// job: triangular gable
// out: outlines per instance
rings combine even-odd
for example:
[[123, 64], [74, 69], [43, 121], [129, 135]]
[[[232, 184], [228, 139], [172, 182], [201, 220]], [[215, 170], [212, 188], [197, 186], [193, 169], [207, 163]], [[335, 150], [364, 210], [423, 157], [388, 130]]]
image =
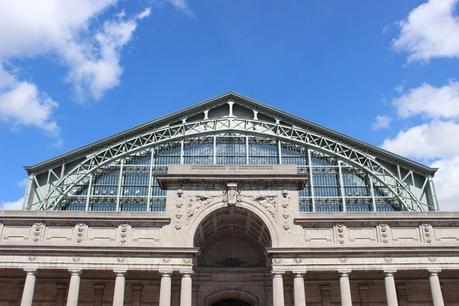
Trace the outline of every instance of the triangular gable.
[[[436, 170], [387, 151], [312, 122], [298, 117], [234, 92], [230, 92], [194, 105], [185, 109], [135, 127], [115, 135], [93, 143], [48, 160], [25, 168], [29, 172], [38, 172], [51, 166], [58, 165], [64, 161], [67, 162], [78, 159], [97, 149], [141, 133], [145, 131], [169, 125], [173, 125], [184, 120], [191, 121], [196, 121], [209, 118], [213, 118], [233, 116], [238, 117], [245, 116], [247, 120], [252, 116], [264, 121], [278, 122], [283, 125], [290, 125], [309, 130], [341, 142], [351, 145], [376, 157], [394, 164], [401, 164], [420, 172], [434, 174]], [[228, 101], [233, 106], [228, 108]]]

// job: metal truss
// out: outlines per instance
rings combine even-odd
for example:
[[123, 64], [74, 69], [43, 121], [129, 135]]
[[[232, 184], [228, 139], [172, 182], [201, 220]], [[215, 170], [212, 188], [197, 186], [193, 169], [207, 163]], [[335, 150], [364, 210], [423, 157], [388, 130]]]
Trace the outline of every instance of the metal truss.
[[152, 130], [123, 140], [101, 149], [91, 154], [87, 155], [85, 159], [54, 183], [39, 205], [38, 210], [59, 210], [63, 204], [63, 199], [66, 195], [71, 194], [77, 184], [82, 185], [89, 182], [91, 173], [103, 166], [107, 165], [116, 160], [156, 145], [173, 140], [177, 140], [193, 136], [226, 132], [236, 132], [264, 136], [270, 136], [307, 146], [316, 150], [333, 156], [351, 165], [366, 171], [375, 179], [375, 186], [386, 187], [395, 197], [399, 202], [400, 210], [419, 211], [426, 211], [430, 208], [421, 202], [410, 190], [408, 185], [380, 163], [372, 156], [349, 145], [310, 131], [298, 127], [251, 119], [243, 119], [232, 117], [203, 120], [196, 122], [185, 122], [172, 126], [167, 126]]

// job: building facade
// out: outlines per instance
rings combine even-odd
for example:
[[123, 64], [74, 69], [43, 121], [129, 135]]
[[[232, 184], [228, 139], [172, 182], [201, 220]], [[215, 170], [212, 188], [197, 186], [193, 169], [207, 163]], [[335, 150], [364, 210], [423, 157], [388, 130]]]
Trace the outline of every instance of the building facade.
[[439, 212], [432, 178], [437, 170], [417, 163], [234, 93], [229, 93], [25, 169], [29, 175], [24, 211], [0, 212], [0, 305], [117, 305], [203, 306], [408, 305], [459, 305], [459, 213]]

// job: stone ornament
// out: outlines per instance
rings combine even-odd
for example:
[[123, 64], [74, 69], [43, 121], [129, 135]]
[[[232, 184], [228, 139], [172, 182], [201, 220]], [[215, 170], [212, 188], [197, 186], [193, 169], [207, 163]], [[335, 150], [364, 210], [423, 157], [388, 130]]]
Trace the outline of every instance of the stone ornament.
[[341, 224], [338, 224], [337, 226], [336, 224], [337, 238], [339, 244], [344, 244], [345, 240], [345, 236], [344, 233], [345, 229], [345, 225]]
[[32, 226], [33, 230], [32, 233], [33, 238], [32, 239], [34, 243], [37, 243], [40, 239], [41, 233], [44, 226], [44, 224], [42, 223], [36, 223]]
[[120, 230], [120, 242], [123, 244], [127, 242], [127, 235], [129, 227], [129, 225], [127, 224], [123, 224], [119, 226]]
[[79, 245], [83, 240], [84, 235], [87, 225], [83, 223], [80, 223], [76, 225], [76, 241]]
[[379, 226], [380, 230], [381, 240], [383, 243], [388, 243], [388, 234], [389, 226], [386, 224], [380, 224]]

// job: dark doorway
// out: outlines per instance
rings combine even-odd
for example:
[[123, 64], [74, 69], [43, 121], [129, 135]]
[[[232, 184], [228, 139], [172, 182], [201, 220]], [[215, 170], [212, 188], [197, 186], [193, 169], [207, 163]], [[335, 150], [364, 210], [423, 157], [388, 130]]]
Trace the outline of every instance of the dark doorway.
[[228, 299], [226, 300], [220, 301], [216, 303], [212, 304], [212, 306], [252, 306], [249, 304], [248, 303], [233, 299]]

